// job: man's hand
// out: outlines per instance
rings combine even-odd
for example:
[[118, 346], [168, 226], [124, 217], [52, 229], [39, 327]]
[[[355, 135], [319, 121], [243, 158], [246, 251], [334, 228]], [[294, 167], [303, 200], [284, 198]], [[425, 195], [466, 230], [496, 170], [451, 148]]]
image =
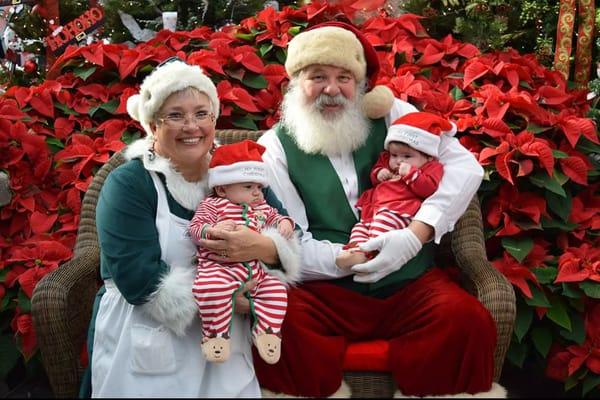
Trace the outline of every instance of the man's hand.
[[395, 176], [394, 175], [389, 169], [383, 168], [377, 173], [377, 180], [380, 182], [382, 182], [390, 179]]
[[253, 289], [256, 285], [256, 280], [251, 280], [246, 282], [243, 288], [238, 291], [235, 296], [234, 301], [235, 313], [242, 314], [247, 314], [250, 310], [250, 303], [248, 299], [243, 295], [247, 292]]
[[290, 239], [292, 238], [294, 232], [294, 228], [289, 220], [283, 220], [278, 224], [277, 228], [278, 232], [285, 238], [289, 240]]
[[371, 260], [361, 264], [356, 265], [350, 269], [356, 273], [353, 280], [357, 282], [370, 283], [376, 282], [405, 265], [411, 259], [422, 249], [422, 243], [416, 235], [408, 228], [403, 229], [387, 232], [360, 245], [360, 249], [364, 251], [370, 251], [379, 250], [379, 254]]

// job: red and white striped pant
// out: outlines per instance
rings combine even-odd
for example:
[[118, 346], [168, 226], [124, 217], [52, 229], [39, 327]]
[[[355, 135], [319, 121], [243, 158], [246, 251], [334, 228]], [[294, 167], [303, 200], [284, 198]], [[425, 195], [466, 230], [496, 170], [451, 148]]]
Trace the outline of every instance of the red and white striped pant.
[[[196, 278], [193, 287], [193, 294], [199, 308], [204, 336], [221, 336], [229, 331], [233, 310], [233, 297], [235, 293], [249, 278], [248, 268], [241, 263], [222, 265], [210, 260], [201, 260], [198, 266]], [[253, 334], [264, 333], [269, 327], [271, 332], [276, 334], [280, 332], [287, 306], [287, 289], [284, 284], [275, 277], [265, 272], [257, 259], [246, 263], [252, 270], [251, 278], [257, 281], [255, 288], [249, 291], [253, 304], [251, 312], [255, 319]]]
[[354, 244], [364, 243], [371, 238], [376, 237], [386, 232], [393, 230], [405, 228], [411, 222], [411, 218], [388, 209], [382, 209], [377, 211], [377, 212], [370, 221], [362, 221], [362, 220], [355, 224], [351, 231], [349, 243]]

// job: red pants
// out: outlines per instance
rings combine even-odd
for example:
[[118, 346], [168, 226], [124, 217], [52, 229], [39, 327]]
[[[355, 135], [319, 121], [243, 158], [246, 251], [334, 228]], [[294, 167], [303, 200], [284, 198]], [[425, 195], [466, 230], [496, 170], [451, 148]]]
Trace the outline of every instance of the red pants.
[[494, 371], [493, 357], [496, 344], [496, 327], [491, 315], [476, 299], [461, 288], [442, 270], [434, 268], [390, 297], [383, 299], [367, 297], [325, 281], [308, 282], [291, 289], [288, 294], [288, 311], [282, 327], [282, 355], [278, 364], [268, 365], [254, 352], [254, 364], [260, 385], [269, 390], [293, 395], [319, 397], [329, 396], [340, 387], [343, 374], [342, 367], [346, 347], [349, 342], [382, 339], [389, 340], [390, 370], [402, 393], [406, 395], [429, 395], [484, 392], [490, 390]]

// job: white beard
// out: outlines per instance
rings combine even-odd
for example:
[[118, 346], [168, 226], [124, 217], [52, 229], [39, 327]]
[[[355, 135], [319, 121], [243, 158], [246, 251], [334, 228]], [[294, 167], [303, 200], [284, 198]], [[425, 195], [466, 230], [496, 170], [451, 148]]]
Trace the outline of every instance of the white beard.
[[358, 92], [355, 100], [346, 100], [342, 111], [326, 119], [316, 104], [306, 104], [302, 90], [295, 82], [291, 81], [283, 100], [281, 109], [282, 113], [281, 121], [288, 129], [300, 149], [309, 154], [319, 153], [328, 156], [337, 156], [354, 151], [365, 143], [370, 131], [370, 122], [363, 114], [361, 107], [364, 91]]

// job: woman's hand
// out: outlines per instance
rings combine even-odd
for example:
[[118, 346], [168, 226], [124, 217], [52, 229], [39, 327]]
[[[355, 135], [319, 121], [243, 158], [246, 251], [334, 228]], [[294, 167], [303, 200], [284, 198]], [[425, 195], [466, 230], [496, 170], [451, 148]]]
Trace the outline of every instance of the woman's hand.
[[247, 292], [253, 289], [256, 285], [256, 281], [253, 279], [245, 283], [244, 287], [236, 293], [234, 300], [234, 305], [235, 313], [242, 314], [247, 314], [250, 310], [250, 303], [248, 299], [243, 295]]
[[211, 256], [211, 260], [222, 262], [240, 262], [258, 259], [268, 264], [274, 264], [278, 262], [277, 251], [273, 242], [270, 238], [242, 225], [236, 225], [235, 230], [231, 231], [227, 231], [215, 228], [206, 228], [206, 234], [212, 239], [201, 239], [198, 244], [218, 254], [220, 256]]

